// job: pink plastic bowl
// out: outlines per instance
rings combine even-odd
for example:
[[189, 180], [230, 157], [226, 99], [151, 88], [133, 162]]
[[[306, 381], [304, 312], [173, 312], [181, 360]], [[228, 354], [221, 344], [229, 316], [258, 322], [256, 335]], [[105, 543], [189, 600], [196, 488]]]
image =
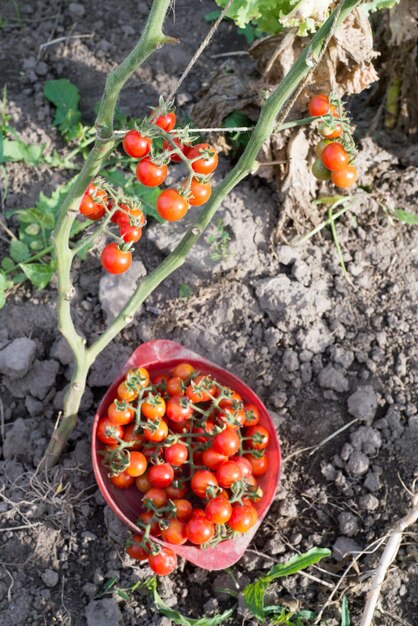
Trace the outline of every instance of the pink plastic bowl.
[[248, 532], [235, 541], [227, 540], [205, 551], [190, 545], [174, 545], [155, 539], [161, 545], [168, 546], [180, 556], [204, 569], [219, 570], [227, 568], [241, 558], [261, 523], [271, 504], [279, 481], [281, 454], [279, 444], [273, 423], [264, 405], [255, 393], [238, 378], [229, 372], [176, 343], [168, 340], [156, 340], [141, 345], [131, 356], [114, 382], [107, 391], [99, 407], [93, 424], [92, 443], [92, 459], [95, 476], [101, 492], [107, 503], [113, 511], [126, 525], [133, 532], [139, 532], [135, 523], [142, 508], [142, 494], [134, 487], [124, 490], [118, 490], [110, 481], [98, 451], [105, 447], [96, 437], [96, 431], [99, 420], [106, 416], [108, 406], [116, 396], [117, 388], [130, 368], [144, 367], [150, 372], [151, 376], [171, 370], [179, 363], [189, 362], [197, 369], [213, 375], [219, 382], [236, 390], [247, 403], [253, 403], [259, 408], [261, 416], [260, 423], [270, 432], [270, 441], [267, 451], [270, 463], [270, 470], [258, 480], [263, 490], [263, 498], [256, 506], [259, 516], [257, 524]]

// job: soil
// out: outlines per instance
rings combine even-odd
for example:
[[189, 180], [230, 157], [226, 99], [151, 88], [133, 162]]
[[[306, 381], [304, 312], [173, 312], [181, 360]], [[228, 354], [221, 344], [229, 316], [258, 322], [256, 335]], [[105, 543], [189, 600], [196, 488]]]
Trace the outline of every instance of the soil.
[[[371, 574], [381, 551], [367, 554], [369, 544], [385, 535], [410, 506], [409, 489], [418, 471], [417, 229], [393, 220], [387, 210], [397, 207], [414, 213], [418, 195], [418, 156], [401, 135], [367, 131], [375, 111], [366, 109], [356, 101], [362, 180], [377, 192], [358, 191], [351, 211], [336, 224], [348, 275], [343, 274], [332, 237], [328, 231], [295, 248], [275, 241], [273, 234], [281, 213], [281, 199], [274, 188], [256, 177], [241, 183], [224, 202], [219, 214], [232, 239], [225, 260], [211, 261], [211, 244], [204, 237], [185, 264], [151, 296], [136, 319], [99, 358], [90, 375], [78, 425], [60, 465], [47, 477], [35, 471], [59, 412], [72, 363], [67, 345], [57, 336], [54, 285], [40, 293], [24, 285], [14, 293], [0, 313], [1, 422], [4, 438], [1, 450], [1, 513], [0, 626], [71, 624], [75, 626], [167, 625], [142, 587], [124, 597], [116, 592], [99, 596], [108, 580], [116, 578], [114, 589], [128, 590], [151, 571], [128, 558], [122, 549], [126, 530], [106, 506], [94, 480], [90, 458], [90, 433], [95, 407], [127, 357], [139, 343], [155, 338], [174, 339], [235, 372], [261, 396], [276, 423], [284, 456], [283, 473], [274, 503], [248, 553], [233, 567], [233, 574], [210, 572], [183, 563], [175, 574], [159, 581], [159, 592], [167, 604], [194, 618], [223, 611], [237, 602], [224, 589], [238, 590], [274, 564], [317, 545], [333, 549], [333, 555], [312, 571], [316, 579], [300, 575], [284, 579], [271, 590], [273, 603], [319, 611], [353, 556], [345, 553], [367, 550], [344, 581], [320, 623], [338, 625], [342, 594], [348, 597], [353, 624], [358, 623]], [[79, 87], [84, 120], [91, 120], [108, 71], [130, 50], [144, 22], [150, 2], [125, 1], [120, 9], [110, 0], [70, 3], [41, 0], [19, 3], [23, 22], [20, 30], [11, 0], [2, 4], [3, 27], [0, 48], [0, 69], [7, 91], [11, 122], [27, 141], [46, 143], [48, 150], [65, 148], [52, 123], [53, 112], [41, 94], [45, 79], [67, 77]], [[209, 25], [202, 18], [215, 7], [207, 0], [197, 3], [178, 2], [166, 25], [166, 32], [180, 38], [180, 45], [161, 50], [137, 73], [120, 98], [121, 112], [140, 116], [160, 93], [167, 95]], [[418, 555], [414, 532], [410, 529], [384, 583], [376, 625], [418, 624]], [[100, 333], [126, 293], [127, 282], [114, 286], [114, 298], [94, 257], [75, 268], [75, 316], [85, 335]], [[69, 173], [15, 164], [8, 166], [9, 189], [6, 210], [32, 206], [41, 190], [49, 194]], [[230, 25], [224, 23], [203, 60], [193, 70], [180, 90], [179, 101], [186, 112], [194, 104], [207, 75], [217, 67], [219, 53], [246, 48], [246, 43]], [[161, 260], [185, 225], [150, 225], [143, 238], [134, 276], [142, 276]], [[254, 624], [240, 600], [231, 625]], [[229, 59], [240, 72], [253, 67], [249, 58], [239, 56]], [[79, 34], [89, 37], [68, 39], [40, 50], [39, 45], [59, 37]], [[26, 363], [1, 360], [5, 350], [17, 351]], [[177, 298], [182, 283], [194, 291], [189, 299]], [[353, 420], [357, 420], [325, 444], [320, 443]], [[225, 157], [221, 170], [231, 167]]]

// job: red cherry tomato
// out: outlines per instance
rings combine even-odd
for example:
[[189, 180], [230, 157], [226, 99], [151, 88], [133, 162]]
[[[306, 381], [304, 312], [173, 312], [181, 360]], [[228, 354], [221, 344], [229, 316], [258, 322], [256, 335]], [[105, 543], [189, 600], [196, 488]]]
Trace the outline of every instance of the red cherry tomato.
[[141, 452], [137, 451], [130, 451], [130, 461], [129, 466], [125, 469], [126, 473], [130, 476], [136, 477], [140, 476], [146, 472], [147, 466], [147, 461], [145, 456]]
[[106, 271], [112, 274], [120, 274], [126, 272], [130, 267], [132, 263], [132, 253], [127, 250], [121, 250], [116, 242], [113, 242], [106, 245], [103, 249], [101, 255], [101, 264]]
[[166, 505], [168, 501], [168, 497], [165, 491], [160, 488], [152, 487], [146, 491], [144, 495], [144, 500], [148, 500], [153, 503], [156, 508], [160, 508]]
[[165, 414], [166, 408], [166, 404], [163, 398], [159, 395], [149, 394], [146, 400], [142, 403], [141, 410], [143, 415], [150, 420], [154, 420], [162, 418]]
[[357, 168], [353, 165], [348, 165], [345, 169], [340, 171], [331, 173], [331, 179], [334, 184], [338, 187], [343, 188], [348, 188], [355, 184], [358, 177], [358, 173]]
[[233, 506], [231, 517], [227, 523], [234, 530], [241, 533], [244, 533], [251, 529], [257, 521], [258, 515], [256, 511], [252, 506], [244, 505]]
[[166, 165], [159, 165], [153, 162], [147, 157], [138, 163], [136, 170], [136, 175], [139, 181], [144, 185], [150, 187], [157, 187], [163, 183], [167, 176], [168, 170]]
[[123, 437], [123, 441], [133, 444], [129, 448], [129, 450], [140, 450], [143, 442], [143, 436], [135, 431], [135, 424], [129, 424], [125, 429]]
[[343, 129], [341, 125], [342, 124], [337, 123], [332, 126], [325, 124], [322, 125], [319, 130], [321, 135], [326, 138], [330, 139], [334, 139], [342, 136], [343, 134]]
[[207, 202], [211, 195], [212, 191], [210, 183], [204, 183], [195, 178], [193, 178], [191, 182], [191, 195], [189, 199], [190, 206], [200, 206]]
[[135, 479], [135, 485], [138, 490], [143, 494], [147, 492], [152, 487], [148, 477], [148, 474], [143, 474]]
[[205, 517], [199, 516], [193, 517], [187, 522], [185, 532], [186, 530], [186, 535], [190, 542], [194, 544], [200, 545], [209, 541], [214, 536], [215, 532], [215, 528], [214, 524], [210, 520]]
[[269, 461], [268, 456], [264, 455], [260, 457], [253, 456], [252, 454], [245, 454], [244, 457], [251, 463], [252, 471], [254, 476], [259, 476], [263, 475], [268, 471], [269, 467]]
[[153, 117], [155, 118], [151, 120], [164, 131], [169, 132], [175, 127], [176, 121], [176, 116], [173, 110], [164, 115], [160, 115], [157, 117]]
[[186, 390], [186, 394], [192, 403], [204, 402], [208, 401], [217, 394], [217, 388], [210, 376], [200, 375], [193, 380]]
[[87, 188], [81, 200], [79, 209], [81, 213], [90, 219], [95, 221], [101, 218], [105, 215], [106, 211], [107, 195], [105, 191], [97, 188], [93, 183], [90, 183]]
[[144, 226], [146, 222], [145, 216], [143, 212], [140, 208], [130, 206], [122, 203], [118, 205], [121, 210], [116, 210], [113, 214], [111, 218], [112, 222], [119, 225], [126, 224], [140, 228]]
[[245, 417], [244, 426], [254, 426], [258, 424], [260, 420], [260, 412], [256, 405], [252, 404], [244, 404]]
[[191, 518], [192, 514], [193, 506], [188, 500], [184, 499], [174, 499], [173, 501], [176, 507], [175, 513], [177, 518], [182, 521], [187, 521]]
[[218, 452], [211, 447], [203, 451], [202, 460], [204, 465], [208, 467], [211, 470], [215, 470], [223, 463], [228, 460], [228, 457]]
[[167, 391], [170, 396], [184, 396], [186, 388], [183, 381], [178, 375], [169, 379], [167, 383]]
[[220, 497], [216, 497], [210, 500], [206, 506], [205, 510], [205, 514], [208, 519], [212, 522], [216, 524], [225, 524], [230, 519], [232, 512], [232, 507], [229, 501], [221, 496]]
[[243, 479], [243, 475], [240, 466], [236, 463], [232, 461], [228, 461], [221, 464], [218, 468], [216, 472], [216, 478], [220, 486], [227, 489], [231, 488], [232, 484]]
[[127, 155], [136, 158], [141, 158], [145, 156], [150, 152], [152, 145], [152, 140], [149, 138], [142, 135], [136, 130], [130, 130], [125, 136], [123, 140], [123, 147]]
[[322, 154], [323, 149], [327, 146], [326, 145], [330, 144], [332, 142], [328, 139], [323, 139], [319, 141], [315, 148], [315, 151], [318, 158], [320, 158]]
[[[166, 151], [171, 152], [173, 151], [173, 147], [168, 140], [164, 140], [163, 145], [163, 150]], [[177, 147], [184, 153], [185, 146], [182, 144], [178, 138], [173, 138], [173, 140]], [[182, 159], [178, 154], [174, 153], [170, 155], [170, 160], [177, 163], [182, 161]]]
[[270, 439], [270, 435], [268, 431], [262, 426], [258, 425], [246, 429], [245, 433], [245, 437], [250, 437], [251, 439], [247, 440], [247, 446], [252, 449], [258, 450], [262, 450], [266, 448], [268, 444]]
[[203, 175], [209, 175], [215, 170], [218, 164], [218, 156], [213, 147], [206, 143], [200, 143], [191, 148], [187, 155], [190, 160], [197, 159], [192, 162], [192, 169], [197, 173]]
[[227, 429], [215, 435], [213, 441], [212, 446], [215, 450], [228, 457], [232, 456], [237, 453], [240, 447], [240, 438], [236, 430]]
[[193, 412], [193, 408], [190, 406], [190, 402], [187, 398], [179, 396], [171, 396], [168, 400], [166, 406], [166, 412], [167, 416], [171, 421], [176, 422], [182, 422], [187, 419], [190, 418]]
[[127, 547], [126, 551], [128, 555], [132, 558], [136, 560], [142, 561], [148, 558], [149, 554], [142, 545], [138, 545], [144, 540], [142, 535], [137, 534], [132, 537], [132, 541], [131, 545]]
[[174, 368], [173, 372], [173, 376], [176, 377], [176, 376], [182, 379], [182, 380], [186, 380], [188, 378], [193, 374], [195, 370], [193, 366], [187, 363], [180, 363]]
[[167, 221], [173, 222], [178, 221], [184, 217], [188, 211], [189, 205], [186, 199], [175, 189], [165, 189], [158, 197], [156, 203], [156, 210], [161, 217]]
[[[144, 511], [139, 515], [139, 519], [138, 521], [142, 522], [145, 526], [150, 526], [150, 534], [155, 537], [159, 537], [162, 533], [157, 520], [151, 521], [154, 516], [153, 511]], [[141, 524], [138, 525], [141, 526]]]
[[170, 520], [169, 525], [161, 530], [162, 539], [167, 542], [175, 545], [179, 545], [183, 544], [187, 541], [186, 528], [186, 523], [178, 519], [174, 518]]
[[188, 450], [187, 446], [179, 442], [178, 442], [165, 449], [164, 453], [166, 461], [172, 465], [178, 467], [182, 465], [187, 461], [188, 457]]
[[188, 493], [188, 489], [186, 484], [180, 485], [178, 485], [172, 484], [165, 488], [165, 490], [167, 494], [170, 499], [183, 499]]
[[148, 558], [149, 566], [156, 574], [161, 576], [170, 574], [177, 566], [177, 558], [174, 552], [169, 548], [163, 548], [158, 554], [154, 555], [150, 555]]
[[329, 98], [325, 94], [320, 94], [313, 97], [310, 101], [308, 107], [309, 114], [314, 117], [326, 115], [329, 112], [330, 108]]
[[138, 391], [127, 384], [125, 380], [124, 382], [120, 383], [118, 387], [117, 392], [118, 396], [121, 401], [130, 402], [134, 401], [138, 396]]
[[127, 489], [133, 485], [136, 479], [125, 472], [122, 472], [116, 476], [109, 477], [113, 485], [119, 489]]
[[96, 433], [98, 440], [107, 445], [117, 445], [119, 442], [113, 437], [123, 438], [124, 433], [124, 429], [120, 425], [112, 423], [108, 418], [106, 418], [99, 421]]
[[153, 426], [157, 428], [144, 428], [144, 436], [147, 441], [150, 441], [155, 443], [159, 443], [165, 440], [168, 435], [168, 426], [166, 421], [162, 419], [160, 420], [153, 421]]
[[120, 224], [119, 233], [121, 238], [127, 243], [134, 243], [140, 240], [142, 236], [142, 228], [136, 227], [131, 225], [127, 223]]
[[148, 472], [148, 476], [152, 486], [162, 488], [167, 487], [173, 482], [174, 476], [174, 471], [172, 467], [167, 463], [161, 463], [163, 464], [158, 464], [151, 467]]
[[117, 408], [116, 403], [112, 402], [108, 409], [108, 417], [111, 422], [115, 424], [126, 425], [133, 421], [135, 415], [135, 411], [131, 406], [127, 405], [123, 406], [123, 408]]
[[197, 470], [191, 480], [191, 488], [194, 494], [199, 497], [204, 499], [207, 495], [208, 488], [214, 488], [218, 487], [218, 482], [214, 474], [207, 470]]
[[340, 171], [346, 169], [349, 163], [349, 156], [346, 151], [342, 144], [337, 142], [333, 142], [324, 147], [321, 156], [322, 161], [326, 168], [332, 171]]
[[252, 477], [252, 468], [251, 464], [247, 458], [240, 456], [235, 456], [229, 460], [235, 463], [240, 467], [243, 477], [248, 480], [248, 478]]

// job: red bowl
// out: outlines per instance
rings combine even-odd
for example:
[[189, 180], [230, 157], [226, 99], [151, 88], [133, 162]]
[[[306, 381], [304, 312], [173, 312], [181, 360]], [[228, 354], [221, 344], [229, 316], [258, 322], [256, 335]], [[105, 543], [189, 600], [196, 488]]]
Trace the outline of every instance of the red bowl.
[[105, 447], [96, 437], [97, 426], [100, 419], [106, 416], [108, 405], [116, 398], [117, 388], [130, 368], [145, 367], [153, 375], [173, 369], [178, 363], [189, 362], [197, 369], [213, 375], [220, 383], [231, 387], [239, 393], [246, 403], [254, 403], [258, 408], [261, 415], [260, 423], [270, 432], [270, 442], [266, 452], [270, 462], [270, 470], [258, 479], [263, 491], [263, 499], [256, 504], [259, 516], [257, 523], [251, 530], [237, 539], [225, 541], [211, 548], [205, 550], [189, 545], [174, 545], [155, 539], [159, 544], [169, 547], [180, 556], [204, 569], [219, 570], [227, 568], [241, 558], [265, 516], [273, 500], [279, 479], [281, 457], [279, 443], [272, 420], [264, 405], [255, 393], [237, 377], [195, 353], [172, 341], [166, 340], [156, 340], [143, 344], [135, 350], [112, 385], [108, 389], [99, 407], [94, 420], [92, 436], [92, 459], [95, 476], [101, 492], [107, 503], [113, 511], [126, 525], [133, 532], [139, 532], [135, 523], [142, 509], [142, 495], [134, 486], [126, 490], [118, 490], [109, 479], [98, 452]]

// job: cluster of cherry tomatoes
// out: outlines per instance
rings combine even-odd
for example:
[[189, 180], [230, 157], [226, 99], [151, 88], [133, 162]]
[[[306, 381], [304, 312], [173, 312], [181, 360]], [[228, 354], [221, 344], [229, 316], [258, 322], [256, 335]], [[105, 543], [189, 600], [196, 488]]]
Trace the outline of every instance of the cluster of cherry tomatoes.
[[177, 565], [176, 555], [172, 550], [153, 541], [152, 537], [161, 537], [166, 543], [178, 545], [188, 542], [196, 546], [206, 547], [248, 531], [255, 525], [258, 519], [257, 507], [264, 494], [256, 480], [269, 470], [269, 458], [266, 453], [270, 438], [268, 430], [259, 424], [260, 412], [256, 405], [245, 402], [236, 391], [219, 383], [213, 376], [197, 372], [190, 363], [180, 363], [170, 372], [150, 378], [148, 370], [141, 368], [129, 371], [117, 391], [117, 398], [108, 406], [107, 417], [98, 422], [97, 437], [106, 447], [101, 453], [110, 481], [119, 489], [137, 488], [142, 502], [142, 510], [137, 521], [138, 533], [134, 535], [127, 549], [128, 554], [134, 559], [147, 560], [154, 572], [160, 575], [169, 574]]
[[[322, 181], [331, 180], [337, 187], [348, 188], [356, 183], [358, 176], [357, 168], [352, 163], [355, 153], [354, 145], [351, 135], [349, 122], [344, 115], [341, 102], [337, 106], [324, 94], [319, 94], [311, 99], [308, 106], [309, 114], [314, 117], [328, 116], [329, 120], [320, 125], [319, 131], [323, 138], [317, 145], [315, 150], [317, 158], [313, 164], [312, 171], [315, 177]], [[332, 141], [337, 138], [340, 141]]]
[[[200, 143], [193, 145], [187, 129], [174, 130], [176, 122], [175, 112], [162, 103], [142, 124], [141, 131], [134, 129], [127, 132], [122, 143], [124, 150], [128, 156], [139, 160], [136, 169], [137, 179], [145, 186], [155, 188], [163, 184], [168, 174], [168, 163], [173, 162], [178, 163], [183, 161], [189, 170], [189, 177], [177, 188], [167, 188], [160, 193], [156, 202], [156, 210], [164, 220], [174, 222], [184, 217], [190, 206], [200, 206], [209, 200], [212, 191], [211, 184], [211, 177], [218, 164], [218, 156], [213, 147], [206, 143]], [[91, 220], [96, 221], [110, 214], [110, 220], [118, 226], [119, 230], [118, 236], [112, 234], [116, 240], [106, 245], [101, 254], [101, 263], [105, 270], [114, 274], [120, 274], [126, 272], [132, 264], [132, 245], [142, 237], [142, 230], [146, 222], [144, 214], [137, 202], [115, 203], [104, 189], [91, 182], [82, 197], [79, 209], [82, 214]], [[163, 137], [162, 149], [158, 148]]]

